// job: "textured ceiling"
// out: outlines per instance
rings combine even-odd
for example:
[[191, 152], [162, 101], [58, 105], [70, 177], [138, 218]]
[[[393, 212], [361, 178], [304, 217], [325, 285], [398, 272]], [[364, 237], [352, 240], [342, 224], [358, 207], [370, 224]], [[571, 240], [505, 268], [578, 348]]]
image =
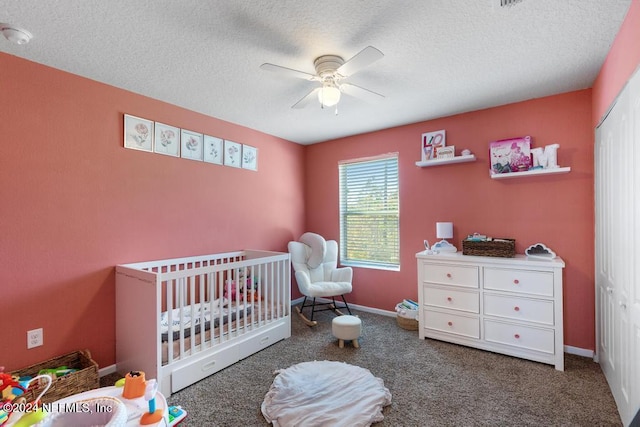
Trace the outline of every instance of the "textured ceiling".
[[[35, 35], [29, 44], [18, 46], [0, 38], [1, 51], [302, 144], [309, 144], [355, 134], [591, 87], [627, 12], [632, 0], [525, 0], [508, 7], [500, 7], [500, 0], [325, 0], [321, 2], [298, 0], [56, 0], [5, 0], [0, 3], [0, 22], [21, 26]], [[344, 95], [336, 116], [334, 108], [321, 109], [319, 102], [298, 110], [290, 107], [318, 84], [261, 70], [260, 65], [267, 62], [314, 74], [313, 59], [330, 53], [348, 59], [370, 44], [383, 52], [386, 56], [350, 77], [347, 81], [385, 95], [385, 100], [372, 103]]]

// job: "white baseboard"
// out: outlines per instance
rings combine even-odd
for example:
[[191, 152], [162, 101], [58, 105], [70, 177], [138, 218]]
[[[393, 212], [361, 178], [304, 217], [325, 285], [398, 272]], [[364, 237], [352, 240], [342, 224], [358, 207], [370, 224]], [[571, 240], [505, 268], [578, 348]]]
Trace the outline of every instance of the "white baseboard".
[[99, 377], [103, 377], [110, 374], [115, 373], [117, 372], [115, 364], [109, 366], [101, 368], [98, 371]]
[[[397, 312], [391, 311], [374, 308], [359, 305], [355, 304], [349, 303], [348, 304], [350, 308], [354, 308], [361, 311], [373, 313], [391, 317], [395, 317]], [[291, 301], [291, 305], [296, 305], [303, 302], [304, 298], [305, 297], [301, 297]], [[331, 300], [324, 298], [318, 297], [316, 300], [323, 303], [331, 302]], [[341, 300], [337, 300], [338, 304], [343, 302]]]
[[[358, 310], [386, 316], [391, 317], [395, 317], [397, 312], [393, 311], [385, 310], [354, 304], [349, 303], [349, 306]], [[593, 350], [586, 349], [570, 346], [564, 345], [564, 352], [570, 354], [590, 358], [595, 360], [595, 355]], [[292, 306], [303, 302], [304, 296], [292, 301]], [[326, 302], [331, 301], [323, 298], [318, 298], [319, 301]]]
[[576, 355], [593, 359], [595, 360], [595, 355], [593, 350], [579, 348], [577, 347], [569, 346], [565, 345], [564, 348], [564, 352], [570, 354]]

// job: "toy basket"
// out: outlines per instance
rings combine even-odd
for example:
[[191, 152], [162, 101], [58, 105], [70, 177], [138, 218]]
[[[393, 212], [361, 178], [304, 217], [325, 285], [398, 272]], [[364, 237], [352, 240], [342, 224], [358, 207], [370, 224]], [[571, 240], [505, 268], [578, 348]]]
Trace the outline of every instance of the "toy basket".
[[[43, 362], [12, 372], [12, 374], [20, 377], [27, 376], [33, 377], [37, 376], [39, 371], [58, 367], [65, 366], [69, 369], [76, 369], [76, 371], [59, 377], [54, 378], [49, 389], [41, 398], [41, 403], [51, 403], [62, 398], [93, 389], [99, 388], [98, 364], [92, 360], [89, 350], [84, 350], [53, 358]], [[26, 398], [27, 402], [34, 402], [38, 395], [45, 389], [45, 383], [33, 382], [23, 396]]]
[[402, 328], [407, 330], [411, 330], [413, 331], [418, 330], [418, 320], [414, 319], [406, 318], [401, 316], [397, 316], [396, 318], [397, 320], [397, 324]]
[[515, 239], [508, 239], [496, 239], [489, 241], [478, 241], [464, 240], [462, 241], [463, 255], [488, 256], [491, 257], [505, 257], [510, 258], [515, 256]]
[[396, 317], [398, 325], [402, 328], [408, 330], [418, 330], [418, 310], [412, 310], [401, 308], [399, 303], [396, 307], [397, 316]]

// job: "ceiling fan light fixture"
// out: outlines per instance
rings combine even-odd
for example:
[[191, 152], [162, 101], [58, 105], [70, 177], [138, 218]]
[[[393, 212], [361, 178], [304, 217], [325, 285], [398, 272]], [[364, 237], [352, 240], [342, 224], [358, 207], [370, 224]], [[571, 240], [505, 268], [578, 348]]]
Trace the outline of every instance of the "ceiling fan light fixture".
[[24, 29], [7, 24], [0, 23], [0, 30], [6, 39], [13, 43], [20, 45], [26, 44], [30, 41], [33, 36], [30, 32]]
[[340, 101], [341, 93], [339, 89], [334, 85], [324, 85], [318, 92], [318, 99], [322, 106], [329, 107], [336, 105]]

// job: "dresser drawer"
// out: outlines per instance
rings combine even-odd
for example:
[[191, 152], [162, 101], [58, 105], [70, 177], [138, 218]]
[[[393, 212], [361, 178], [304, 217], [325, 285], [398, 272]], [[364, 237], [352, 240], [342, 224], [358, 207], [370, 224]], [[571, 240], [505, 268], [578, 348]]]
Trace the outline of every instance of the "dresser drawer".
[[479, 288], [479, 268], [475, 266], [448, 265], [444, 264], [429, 264], [425, 263], [423, 266], [423, 277], [424, 281], [432, 283], [458, 286], [474, 288]]
[[554, 303], [550, 300], [543, 300], [522, 298], [511, 296], [490, 294], [484, 293], [484, 315], [493, 316], [530, 322], [534, 322], [550, 326], [554, 326]]
[[428, 306], [438, 307], [463, 311], [475, 313], [479, 313], [479, 295], [478, 291], [468, 291], [456, 289], [451, 287], [445, 288], [439, 288], [427, 286], [423, 286], [424, 304]]
[[553, 277], [553, 273], [549, 272], [512, 269], [488, 268], [484, 268], [484, 289], [506, 291], [534, 295], [554, 297]]
[[484, 337], [487, 342], [491, 342], [508, 345], [525, 349], [538, 351], [550, 354], [555, 354], [555, 348], [554, 344], [555, 340], [554, 331], [551, 329], [538, 328], [494, 321], [485, 319], [484, 324]]
[[480, 326], [478, 317], [453, 314], [425, 309], [424, 314], [424, 327], [429, 329], [478, 339], [480, 335], [479, 326]]

